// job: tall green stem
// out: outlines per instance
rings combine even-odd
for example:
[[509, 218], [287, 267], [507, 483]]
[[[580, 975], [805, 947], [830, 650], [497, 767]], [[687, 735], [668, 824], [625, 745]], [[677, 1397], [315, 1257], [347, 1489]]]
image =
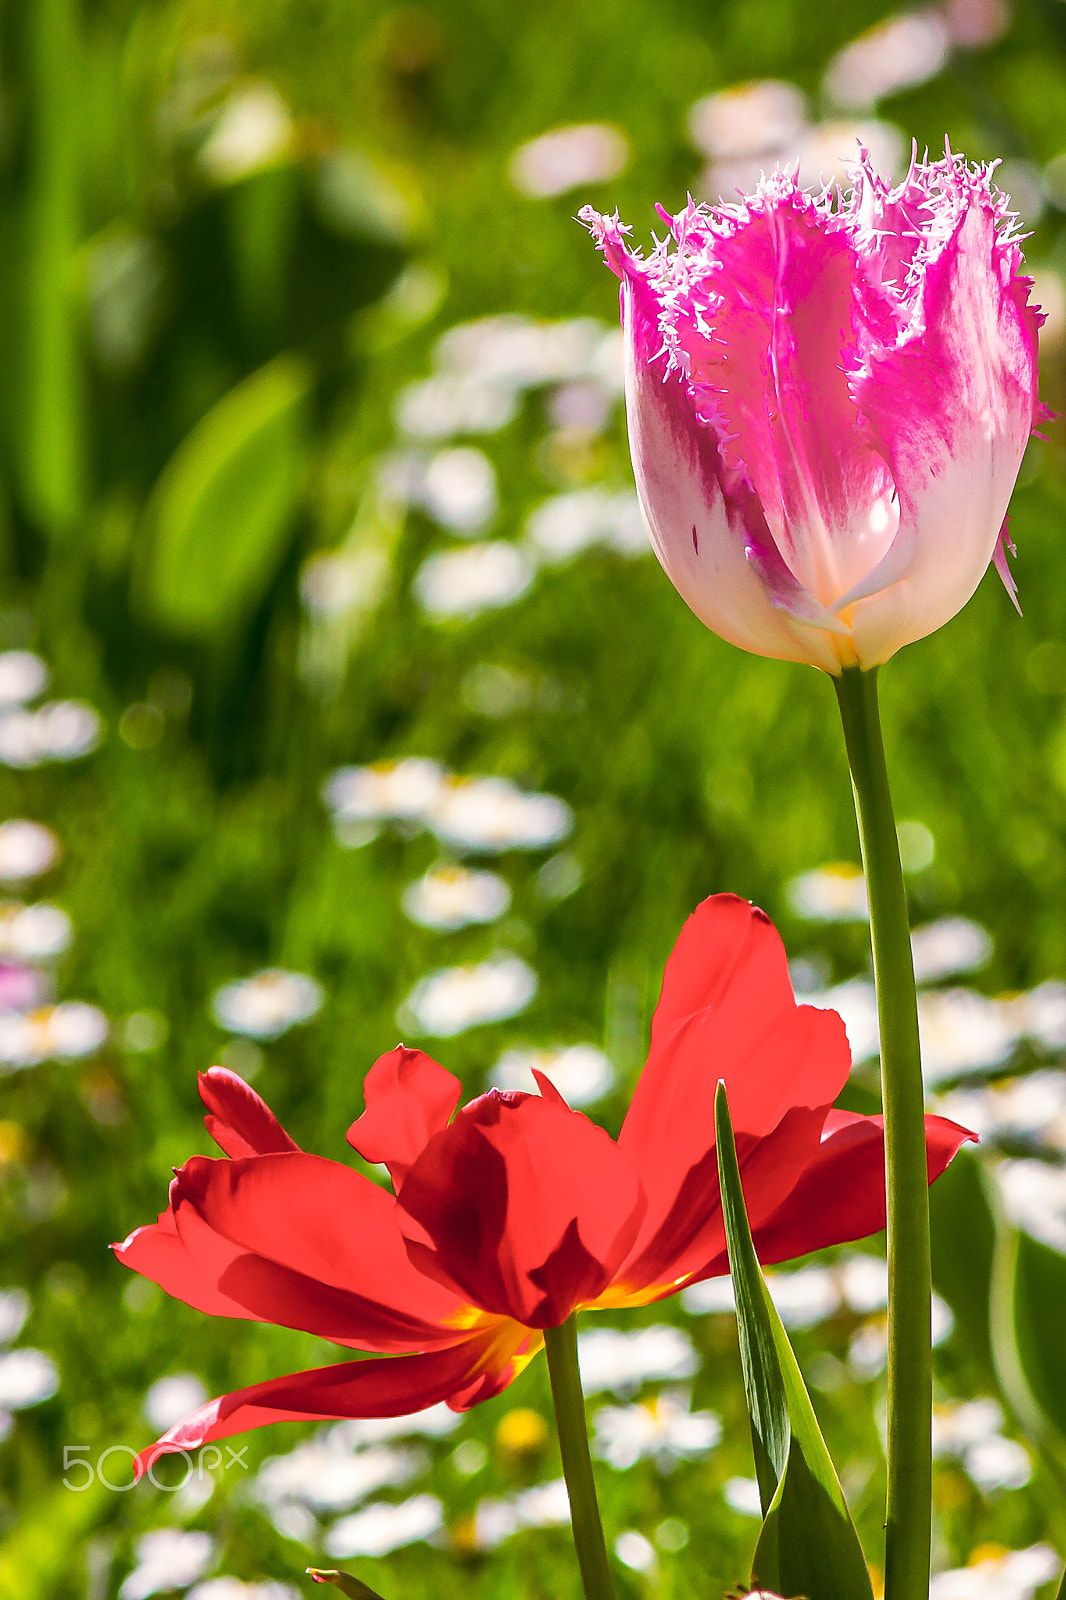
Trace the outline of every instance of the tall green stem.
[[23, 400], [23, 488], [32, 509], [51, 535], [67, 537], [81, 509], [84, 485], [84, 450], [80, 360], [78, 350], [78, 311], [71, 287], [72, 262], [79, 239], [79, 190], [83, 140], [81, 82], [84, 49], [80, 36], [81, 0], [38, 0], [26, 9], [30, 33], [31, 101], [31, 176], [27, 229], [25, 341], [28, 360]]
[[868, 894], [879, 1021], [887, 1177], [889, 1300], [888, 1401], [888, 1480], [885, 1600], [927, 1600], [929, 1585], [931, 1503], [931, 1268], [927, 1166], [916, 999], [907, 909], [884, 754], [877, 699], [877, 671], [848, 668], [835, 680], [852, 780]]
[[614, 1600], [614, 1591], [609, 1569], [590, 1456], [585, 1409], [578, 1364], [576, 1318], [575, 1312], [560, 1326], [543, 1330], [564, 1473], [570, 1503], [573, 1534], [586, 1600]]

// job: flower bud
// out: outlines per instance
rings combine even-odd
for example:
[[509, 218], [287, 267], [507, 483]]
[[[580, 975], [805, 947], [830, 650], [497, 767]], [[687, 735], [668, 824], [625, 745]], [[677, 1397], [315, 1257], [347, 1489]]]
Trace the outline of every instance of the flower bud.
[[622, 283], [628, 424], [637, 487], [655, 550], [671, 581], [697, 616], [722, 637], [758, 655], [809, 662], [835, 675], [845, 666], [871, 667], [945, 623], [967, 602], [993, 559], [1013, 599], [1016, 587], [1006, 565], [1006, 511], [1028, 438], [1044, 413], [1037, 398], [1037, 332], [1043, 317], [1030, 303], [1013, 215], [992, 182], [992, 167], [973, 167], [949, 151], [940, 162], [916, 162], [896, 189], [874, 172], [861, 149], [850, 191], [804, 192], [795, 173], [775, 173], [738, 204], [711, 209], [691, 203], [674, 218], [661, 211], [673, 237], [643, 258], [627, 248], [626, 227], [587, 208], [580, 213]]

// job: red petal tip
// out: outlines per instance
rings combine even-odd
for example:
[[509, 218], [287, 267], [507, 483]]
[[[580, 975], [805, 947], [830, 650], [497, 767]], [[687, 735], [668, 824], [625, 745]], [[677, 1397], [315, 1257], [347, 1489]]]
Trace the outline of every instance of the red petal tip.
[[534, 1068], [532, 1074], [541, 1094], [542, 1098], [560, 1105], [567, 1110], [571, 1109], [567, 1101], [553, 1081], [541, 1070]]

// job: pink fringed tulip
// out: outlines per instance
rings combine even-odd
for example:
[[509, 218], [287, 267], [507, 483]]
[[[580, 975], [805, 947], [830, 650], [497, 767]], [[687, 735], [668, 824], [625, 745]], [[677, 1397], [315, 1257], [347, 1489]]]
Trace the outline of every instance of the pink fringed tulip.
[[643, 259], [625, 245], [623, 224], [586, 208], [581, 214], [621, 282], [630, 444], [639, 495], [657, 555], [672, 582], [697, 616], [722, 637], [756, 654], [811, 663], [835, 675], [848, 666], [873, 667], [945, 623], [967, 602], [992, 559], [1013, 598], [1015, 585], [1006, 565], [1006, 511], [1028, 438], [1042, 411], [1037, 400], [1037, 309], [1031, 305], [1008, 200], [993, 187], [991, 172], [949, 152], [941, 162], [914, 164], [903, 184], [894, 189], [861, 157], [850, 193], [806, 194], [793, 174], [775, 173], [739, 204], [711, 210], [692, 204], [668, 222], [673, 238]]

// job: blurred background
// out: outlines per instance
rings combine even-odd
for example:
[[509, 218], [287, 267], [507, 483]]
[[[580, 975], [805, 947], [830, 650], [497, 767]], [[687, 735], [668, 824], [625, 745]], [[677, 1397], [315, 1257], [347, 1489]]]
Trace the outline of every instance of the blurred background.
[[[311, 1590], [303, 1568], [342, 1561], [385, 1595], [577, 1596], [544, 1364], [463, 1420], [441, 1411], [395, 1425], [283, 1426], [248, 1437], [245, 1454], [187, 1470], [179, 1459], [129, 1493], [131, 1453], [207, 1395], [331, 1358], [310, 1336], [202, 1317], [121, 1269], [107, 1247], [164, 1206], [171, 1166], [210, 1146], [199, 1119], [196, 1071], [220, 1060], [255, 1083], [304, 1147], [360, 1165], [344, 1141], [368, 1066], [401, 1036], [439, 1056], [473, 1094], [547, 1069], [573, 1103], [616, 1132], [641, 1065], [664, 961], [687, 913], [707, 893], [731, 889], [765, 906], [786, 939], [798, 991], [845, 1014], [856, 1062], [847, 1104], [877, 1108], [876, 1027], [851, 799], [831, 686], [816, 672], [739, 654], [689, 615], [647, 551], [625, 447], [615, 283], [573, 217], [583, 203], [620, 213], [648, 243], [655, 205], [729, 196], [780, 160], [813, 184], [840, 173], [859, 136], [882, 168], [903, 172], [912, 143], [1002, 161], [1043, 306], [1043, 397], [1066, 409], [1066, 11], [1059, 0], [952, 0], [907, 12], [789, 0], [574, 0], [511, 12], [482, 0], [403, 6], [358, 0], [34, 0], [0, 11], [0, 1596], [5, 1600], [288, 1599]], [[983, 1133], [934, 1191], [937, 1339], [936, 1597], [1050, 1595], [1066, 1548], [1066, 1074], [1066, 595], [1062, 426], [1028, 453], [1012, 508], [1022, 620], [992, 573], [962, 615], [884, 669], [883, 709], [916, 937], [929, 1100]], [[713, 1596], [746, 1577], [759, 1523], [728, 1286], [717, 1282], [631, 1316], [591, 1322], [581, 1351], [620, 1595]], [[883, 1515], [883, 1239], [773, 1276], [868, 1551], [877, 1562]]]

